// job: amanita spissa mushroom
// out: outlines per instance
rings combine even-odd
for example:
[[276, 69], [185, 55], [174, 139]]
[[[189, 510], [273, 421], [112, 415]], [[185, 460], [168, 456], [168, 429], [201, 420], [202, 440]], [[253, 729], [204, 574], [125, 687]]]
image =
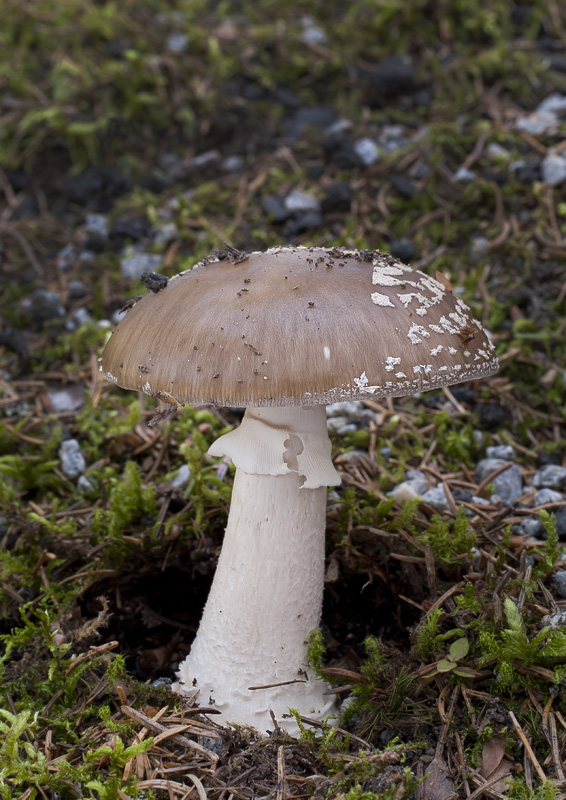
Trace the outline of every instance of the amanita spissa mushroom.
[[215, 702], [224, 722], [249, 724], [263, 731], [273, 728], [272, 712], [280, 725], [295, 730], [294, 720], [285, 719], [290, 707], [318, 720], [335, 710], [331, 696], [307, 665], [308, 638], [320, 622], [323, 588], [326, 487], [339, 484], [326, 427], [325, 404], [342, 400], [401, 396], [493, 374], [498, 368], [493, 345], [466, 305], [451, 292], [448, 281], [438, 281], [379, 252], [307, 247], [276, 247], [264, 253], [217, 252], [189, 270], [172, 277], [163, 289], [143, 296], [118, 324], [104, 351], [100, 370], [110, 382], [179, 404], [210, 404], [247, 408], [241, 426], [217, 440], [208, 451], [214, 456], [229, 456], [237, 467], [228, 524], [215, 577], [191, 653], [180, 667], [176, 689], [183, 694], [199, 689], [201, 703]]

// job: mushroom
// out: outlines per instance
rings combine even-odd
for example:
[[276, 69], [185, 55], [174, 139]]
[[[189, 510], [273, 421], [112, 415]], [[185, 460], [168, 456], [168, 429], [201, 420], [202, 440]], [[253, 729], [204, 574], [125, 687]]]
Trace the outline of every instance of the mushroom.
[[201, 702], [214, 703], [227, 723], [244, 723], [266, 732], [274, 721], [296, 733], [295, 721], [285, 717], [290, 707], [319, 720], [335, 710], [333, 696], [307, 665], [308, 635], [319, 626], [323, 596], [326, 488], [341, 483], [333, 465], [324, 404], [344, 400], [406, 395], [493, 374], [498, 367], [493, 345], [480, 324], [442, 276], [437, 280], [377, 251], [358, 251], [298, 246], [245, 254], [231, 248], [212, 254], [191, 269], [170, 278], [164, 288], [141, 297], [118, 324], [102, 355], [101, 372], [112, 383], [178, 404], [209, 404], [247, 408], [241, 426], [215, 441], [208, 453], [231, 458], [237, 467], [228, 522], [216, 573], [195, 641], [186, 660], [181, 664], [175, 689], [184, 694], [200, 691]]

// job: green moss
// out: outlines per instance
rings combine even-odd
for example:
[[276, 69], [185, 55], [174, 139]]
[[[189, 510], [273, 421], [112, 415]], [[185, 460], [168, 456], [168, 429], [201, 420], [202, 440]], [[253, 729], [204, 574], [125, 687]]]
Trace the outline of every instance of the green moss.
[[465, 611], [469, 612], [475, 616], [478, 616], [482, 610], [482, 606], [476, 593], [474, 585], [471, 581], [467, 581], [465, 585], [463, 594], [457, 595], [454, 599], [457, 609], [461, 611]]
[[109, 441], [118, 441], [132, 430], [132, 428], [142, 420], [142, 410], [137, 396], [133, 393], [123, 392], [124, 404], [118, 404], [115, 397], [104, 398], [95, 406], [90, 395], [87, 395], [84, 408], [76, 417], [77, 428], [82, 437], [81, 444], [85, 456], [90, 463], [97, 461], [103, 454], [104, 448]]
[[[25, 493], [29, 491], [47, 490], [51, 489], [64, 492], [65, 488], [64, 481], [53, 473], [54, 468], [59, 466], [59, 461], [55, 459], [46, 461], [40, 456], [1, 456], [0, 461], [0, 471], [3, 481], [10, 482], [16, 491]], [[6, 499], [10, 499], [10, 491], [5, 483], [5, 490], [8, 494]]]
[[397, 782], [388, 789], [378, 793], [363, 789], [362, 785], [357, 784], [346, 793], [341, 793], [336, 796], [337, 800], [400, 800], [411, 797], [419, 784], [409, 768], [403, 769], [403, 776], [401, 784]]
[[56, 335], [51, 343], [43, 348], [34, 351], [33, 355], [34, 369], [41, 372], [47, 371], [52, 363], [61, 362], [70, 369], [76, 369], [103, 344], [108, 335], [107, 331], [99, 327], [93, 322], [86, 322], [76, 330], [72, 331], [56, 330]]
[[466, 517], [466, 508], [462, 505], [457, 512], [456, 517], [447, 521], [443, 520], [437, 515], [433, 516], [430, 525], [427, 529], [416, 531], [416, 539], [423, 544], [430, 545], [435, 558], [445, 565], [449, 564], [465, 555], [470, 556], [476, 543], [476, 535]]
[[[0, 797], [12, 799], [29, 789], [29, 797], [44, 796], [44, 791], [52, 791], [65, 800], [75, 797], [75, 786], [89, 787], [108, 800], [119, 800], [119, 790], [131, 795], [135, 790], [134, 780], [122, 781], [123, 766], [131, 757], [147, 751], [152, 746], [152, 739], [126, 748], [120, 736], [102, 747], [87, 746], [82, 748], [83, 756], [77, 759], [75, 749], [79, 742], [76, 726], [79, 721], [95, 720], [100, 717], [110, 721], [113, 713], [108, 695], [98, 693], [102, 700], [83, 703], [101, 679], [107, 679], [112, 687], [119, 679], [122, 683], [131, 681], [123, 667], [123, 660], [118, 657], [113, 663], [111, 654], [87, 658], [81, 663], [73, 661], [78, 656], [76, 643], [86, 631], [78, 632], [76, 641], [58, 641], [55, 636], [60, 636], [59, 613], [47, 603], [35, 609], [29, 604], [21, 609], [21, 625], [0, 638], [4, 651], [0, 659], [0, 687], [3, 695], [9, 694], [15, 704], [12, 710], [0, 709]], [[54, 742], [66, 742], [69, 747], [68, 757], [57, 759], [57, 770], [53, 770], [41, 748], [34, 747], [32, 743], [42, 739], [48, 729]], [[85, 624], [94, 633], [98, 623], [94, 621]], [[19, 661], [27, 653], [25, 665]], [[127, 732], [127, 727], [121, 726], [122, 733]]]
[[[566, 664], [566, 633], [560, 629], [553, 631], [548, 626], [530, 636], [525, 620], [512, 599], [508, 597], [504, 602], [504, 608], [507, 626], [499, 633], [485, 629], [480, 631], [478, 641], [482, 656], [480, 663], [496, 659], [497, 665], [494, 671], [497, 682], [502, 690], [514, 692], [523, 691], [530, 678], [518, 672], [516, 668], [517, 664], [538, 665], [552, 669]], [[563, 670], [556, 673], [556, 680], [559, 684], [563, 677]]]
[[556, 519], [555, 514], [550, 514], [544, 510], [539, 511], [539, 519], [545, 530], [546, 534], [546, 539], [540, 551], [541, 558], [533, 572], [533, 581], [540, 577], [544, 578], [554, 571], [558, 562], [562, 559], [563, 549], [558, 534]]
[[440, 633], [439, 620], [443, 617], [445, 612], [441, 609], [437, 609], [427, 614], [423, 622], [419, 627], [418, 636], [414, 648], [415, 654], [424, 661], [431, 661], [438, 649], [440, 642]]
[[190, 470], [190, 480], [184, 495], [191, 498], [194, 504], [194, 516], [192, 525], [195, 532], [199, 530], [203, 522], [206, 509], [210, 507], [225, 508], [229, 504], [231, 496], [231, 485], [219, 478], [206, 456], [209, 445], [204, 436], [193, 430], [193, 436], [191, 445], [183, 444], [179, 450], [186, 460]]
[[131, 530], [131, 526], [143, 519], [153, 520], [156, 510], [155, 489], [151, 486], [143, 486], [139, 466], [131, 461], [126, 463], [123, 478], [110, 480], [108, 506], [106, 510], [99, 509], [95, 512], [92, 523], [92, 530], [107, 540], [116, 542], [122, 540], [124, 533]]
[[507, 796], [510, 800], [557, 800], [560, 796], [560, 791], [554, 782], [550, 780], [545, 781], [535, 789], [528, 787], [523, 776], [519, 775], [510, 780]]

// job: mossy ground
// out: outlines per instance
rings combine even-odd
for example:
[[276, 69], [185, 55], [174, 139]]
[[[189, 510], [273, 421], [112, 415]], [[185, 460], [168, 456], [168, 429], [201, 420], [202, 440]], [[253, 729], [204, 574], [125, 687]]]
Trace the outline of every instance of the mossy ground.
[[[3, 648], [0, 695], [0, 795], [4, 798], [143, 797], [322, 797], [375, 800], [463, 797], [556, 798], [564, 794], [566, 643], [563, 630], [548, 630], [541, 618], [564, 608], [549, 582], [563, 558], [549, 509], [541, 511], [547, 539], [531, 546], [512, 534], [511, 526], [533, 513], [528, 506], [508, 509], [456, 500], [441, 518], [424, 504], [396, 505], [386, 494], [410, 467], [428, 470], [452, 491], [477, 486], [472, 471], [486, 444], [513, 444], [526, 477], [544, 457], [565, 462], [566, 214], [565, 192], [506, 168], [509, 162], [538, 160], [564, 139], [565, 127], [539, 137], [519, 131], [514, 122], [552, 92], [566, 90], [563, 48], [566, 18], [559, 2], [537, 0], [521, 5], [495, 0], [474, 6], [462, 0], [392, 0], [335, 5], [328, 2], [122, 2], [5, 0], [0, 6], [0, 278], [0, 605]], [[312, 640], [312, 661], [350, 702], [338, 731], [305, 728], [300, 742], [220, 729], [151, 681], [172, 673], [189, 648], [211, 580], [228, 509], [232, 473], [204, 455], [211, 442], [237, 419], [227, 410], [185, 408], [172, 419], [150, 428], [151, 402], [99, 383], [96, 360], [109, 330], [96, 326], [142, 290], [141, 284], [120, 277], [118, 246], [81, 262], [86, 210], [107, 213], [112, 220], [160, 221], [166, 205], [179, 233], [172, 242], [152, 248], [163, 255], [162, 273], [173, 274], [228, 240], [246, 250], [281, 243], [283, 229], [262, 212], [262, 199], [297, 188], [321, 198], [336, 183], [348, 183], [353, 198], [349, 209], [326, 212], [319, 228], [294, 235], [293, 242], [387, 249], [396, 238], [411, 237], [422, 269], [446, 272], [493, 334], [503, 365], [497, 377], [457, 393], [371, 405], [381, 422], [333, 443], [344, 483], [329, 513], [326, 593], [322, 635]], [[347, 167], [333, 159], [319, 128], [306, 126], [295, 139], [286, 133], [297, 108], [315, 106], [349, 121], [349, 138], [375, 137], [385, 124], [401, 126], [408, 143], [369, 167]], [[410, 91], [388, 93], [379, 82], [379, 64], [392, 54], [412, 58], [417, 82]], [[82, 491], [60, 471], [59, 445], [69, 435], [80, 442], [92, 491]], [[41, 322], [28, 302], [37, 288], [60, 292], [67, 316]], [[195, 169], [189, 159], [210, 150], [243, 158], [238, 172], [223, 171], [216, 160]], [[511, 775], [482, 789], [485, 763], [495, 753]], [[65, 387], [79, 400], [74, 410], [54, 412], [50, 393]], [[91, 179], [87, 210], [68, 189], [69, 178]], [[193, 752], [170, 731], [183, 723], [205, 750]], [[187, 168], [170, 181], [163, 167], [162, 153], [174, 154]], [[81, 305], [93, 320], [72, 332], [63, 323]], [[191, 480], [183, 491], [172, 489], [171, 478], [188, 462]], [[77, 258], [64, 271], [57, 266], [57, 253], [71, 243]], [[166, 48], [171, 32], [187, 34], [186, 53]], [[87, 295], [73, 300], [68, 284], [80, 277]], [[452, 180], [463, 165], [477, 174], [469, 184]], [[485, 249], [471, 260], [470, 241], [482, 237]], [[398, 175], [408, 179], [415, 191], [399, 191]], [[505, 411], [493, 425], [487, 411], [495, 407]], [[312, 26], [324, 32], [322, 40], [307, 37]], [[351, 450], [363, 451], [355, 462], [343, 457]], [[481, 450], [473, 432], [485, 428]], [[495, 143], [508, 155], [489, 156]]]

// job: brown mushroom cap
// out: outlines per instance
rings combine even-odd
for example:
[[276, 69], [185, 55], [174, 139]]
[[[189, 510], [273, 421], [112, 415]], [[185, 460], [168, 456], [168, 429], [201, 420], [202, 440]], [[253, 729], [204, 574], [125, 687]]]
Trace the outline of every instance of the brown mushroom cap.
[[249, 254], [244, 260], [206, 260], [172, 278], [163, 290], [143, 296], [117, 325], [101, 357], [101, 371], [107, 379], [127, 389], [136, 389], [172, 402], [241, 406], [327, 403], [341, 400], [404, 395], [490, 375], [499, 369], [493, 345], [466, 305], [450, 291], [450, 286], [377, 251], [353, 251], [307, 247], [281, 247]]

